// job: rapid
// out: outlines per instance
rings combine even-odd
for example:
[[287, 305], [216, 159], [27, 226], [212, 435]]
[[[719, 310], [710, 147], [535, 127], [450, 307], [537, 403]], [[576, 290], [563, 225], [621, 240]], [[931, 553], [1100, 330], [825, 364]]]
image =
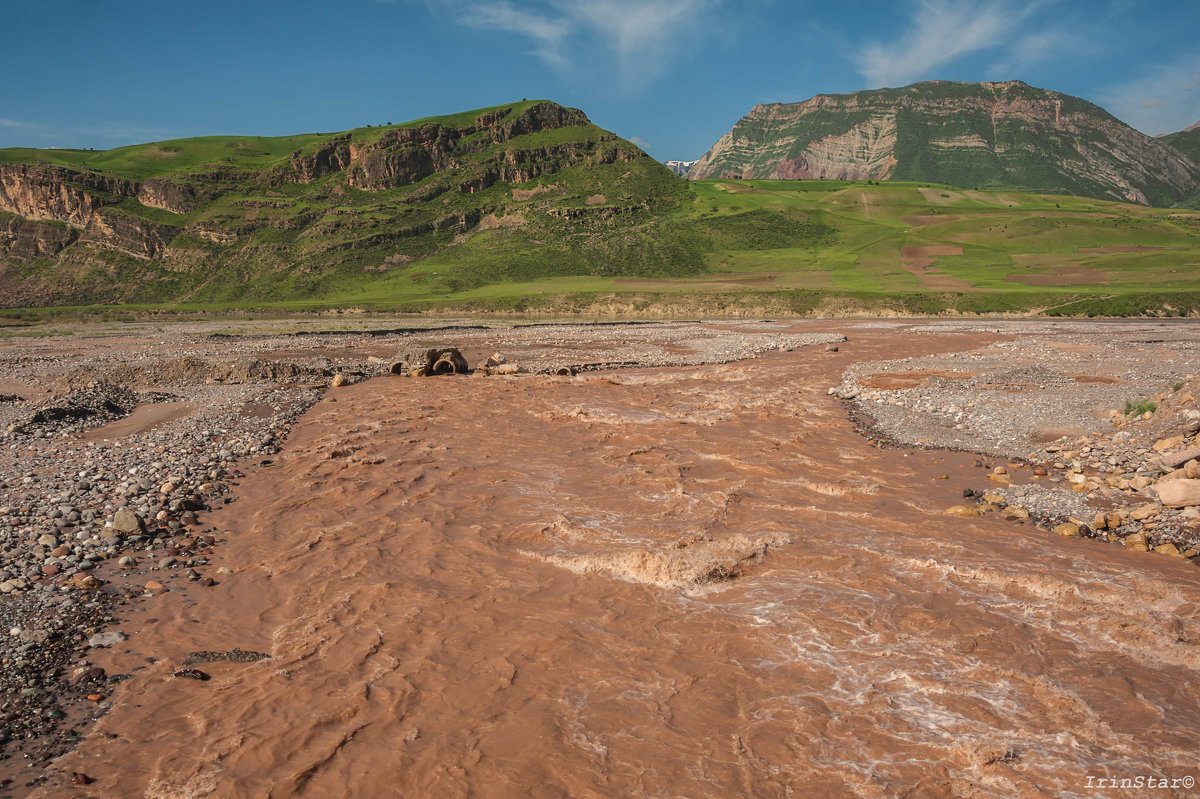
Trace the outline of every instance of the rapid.
[[[1050, 534], [992, 516], [956, 518], [942, 512], [984, 476], [973, 454], [878, 447], [861, 435], [829, 388], [854, 361], [969, 349], [993, 339], [980, 333], [917, 337], [863, 330], [836, 353], [813, 347], [725, 365], [624, 370], [563, 377], [377, 379], [331, 392], [303, 418], [277, 459], [248, 472], [237, 502], [207, 517], [225, 539], [212, 566], [227, 569], [213, 589], [190, 585], [147, 600], [123, 623], [131, 640], [104, 656], [109, 673], [128, 672], [111, 711], [59, 768], [91, 775], [93, 795], [166, 797], [1022, 797], [1095, 796], [1088, 776], [1194, 776], [1200, 723], [1200, 588], [1193, 563]], [[206, 662], [207, 682], [171, 677], [190, 652], [236, 648], [269, 654], [257, 662]]]

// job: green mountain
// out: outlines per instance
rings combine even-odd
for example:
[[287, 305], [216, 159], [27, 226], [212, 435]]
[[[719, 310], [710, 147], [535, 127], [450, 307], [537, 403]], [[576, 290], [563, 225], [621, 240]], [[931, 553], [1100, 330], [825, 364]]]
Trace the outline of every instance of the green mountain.
[[1036, 88], [1019, 81], [973, 84], [933, 81], [894, 89], [881, 89], [842, 95], [819, 95], [803, 103], [758, 105], [742, 119], [689, 171], [689, 178], [737, 178], [895, 180], [929, 181], [962, 187], [1003, 188], [1060, 193], [1167, 207], [1200, 192], [1200, 164], [1165, 142], [1141, 134], [1096, 105], [1076, 97]]
[[1195, 163], [1200, 163], [1200, 120], [1188, 128], [1182, 131], [1160, 137], [1160, 140], [1167, 143], [1186, 155]]
[[[1199, 121], [1183, 131], [1160, 137], [1160, 140], [1172, 146], [1196, 163], [1200, 163], [1200, 121]], [[1193, 197], [1184, 201], [1180, 204], [1185, 207], [1200, 209], [1200, 189], [1197, 190]]]
[[632, 144], [593, 125], [582, 112], [545, 101], [524, 101], [455, 115], [337, 133], [277, 137], [208, 137], [152, 143], [107, 151], [0, 149], [0, 305], [11, 307], [115, 302], [245, 302], [339, 295], [378, 285], [378, 295], [400, 300], [409, 295], [435, 296], [496, 282], [567, 275], [680, 275], [704, 270], [703, 258], [694, 239], [668, 228], [670, 213], [689, 200], [689, 187]]

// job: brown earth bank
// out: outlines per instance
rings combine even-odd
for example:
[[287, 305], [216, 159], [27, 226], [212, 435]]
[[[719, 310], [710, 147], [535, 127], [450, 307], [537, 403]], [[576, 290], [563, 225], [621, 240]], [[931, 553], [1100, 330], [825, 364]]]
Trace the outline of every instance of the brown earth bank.
[[[798, 341], [756, 359], [550, 376], [383, 378], [333, 390], [307, 414], [279, 454], [236, 485], [239, 501], [205, 516], [203, 529], [222, 539], [204, 567], [217, 586], [133, 571], [126, 584], [165, 583], [121, 613], [119, 628], [128, 638], [89, 655], [89, 663], [130, 678], [112, 686], [112, 707], [75, 751], [56, 762], [39, 796], [860, 796], [1030, 797], [1091, 796], [1089, 776], [1195, 777], [1194, 736], [1200, 725], [1200, 592], [1193, 563], [1057, 535], [995, 514], [948, 517], [942, 512], [1001, 461], [968, 453], [872, 447], [829, 390], [859, 363], [870, 375], [983, 372], [966, 354], [1023, 340], [1104, 347], [1119, 338], [1150, 340], [1138, 327], [1094, 325], [1065, 334], [1054, 326], [851, 323], [762, 324], [767, 335], [847, 334], [836, 351]], [[1025, 372], [1005, 377], [1018, 403], [1057, 401], [1054, 380]], [[1069, 419], [1083, 427], [1103, 420], [1088, 410]]]

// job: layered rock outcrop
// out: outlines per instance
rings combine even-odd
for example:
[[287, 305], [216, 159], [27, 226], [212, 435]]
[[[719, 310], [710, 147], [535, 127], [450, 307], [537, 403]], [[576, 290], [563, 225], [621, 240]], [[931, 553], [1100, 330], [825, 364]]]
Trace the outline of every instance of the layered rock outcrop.
[[1016, 82], [964, 84], [933, 81], [896, 89], [881, 89], [846, 95], [819, 95], [803, 103], [758, 105], [723, 136], [687, 174], [691, 178], [853, 179], [858, 180], [909, 179], [968, 186], [999, 186], [1066, 193], [1147, 204], [1169, 205], [1200, 191], [1200, 165], [1168, 143], [1145, 136], [1088, 101]]

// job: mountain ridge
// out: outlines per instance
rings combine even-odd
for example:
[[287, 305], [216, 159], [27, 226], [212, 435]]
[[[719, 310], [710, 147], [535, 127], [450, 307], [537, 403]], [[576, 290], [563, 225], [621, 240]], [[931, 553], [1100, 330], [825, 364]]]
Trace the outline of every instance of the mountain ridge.
[[715, 144], [689, 172], [691, 178], [925, 180], [959, 186], [1038, 190], [1155, 205], [1171, 205], [1200, 191], [1200, 165], [1168, 144], [1143, 135], [1090, 101], [1015, 81], [972, 83], [928, 81], [901, 87], [840, 94], [820, 94], [803, 102], [758, 104]]
[[[654, 256], [658, 241], [644, 240], [685, 191], [667, 170], [631, 143], [593, 125], [582, 111], [544, 100], [526, 101], [395, 125], [282, 137], [206, 137], [150, 143], [106, 151], [5, 149], [0, 156], [0, 304], [14, 306], [175, 299], [218, 300], [233, 296], [287, 297], [326, 293], [338, 286], [392, 279], [400, 292], [438, 285], [449, 291], [477, 282], [519, 276], [528, 270], [530, 241], [547, 241], [544, 269], [585, 274], [615, 268], [601, 259], [613, 249], [635, 248], [615, 261], [626, 264]], [[454, 276], [411, 269], [408, 264], [472, 250], [470, 238], [485, 236], [497, 249]], [[696, 253], [672, 251], [671, 269], [701, 269]]]

